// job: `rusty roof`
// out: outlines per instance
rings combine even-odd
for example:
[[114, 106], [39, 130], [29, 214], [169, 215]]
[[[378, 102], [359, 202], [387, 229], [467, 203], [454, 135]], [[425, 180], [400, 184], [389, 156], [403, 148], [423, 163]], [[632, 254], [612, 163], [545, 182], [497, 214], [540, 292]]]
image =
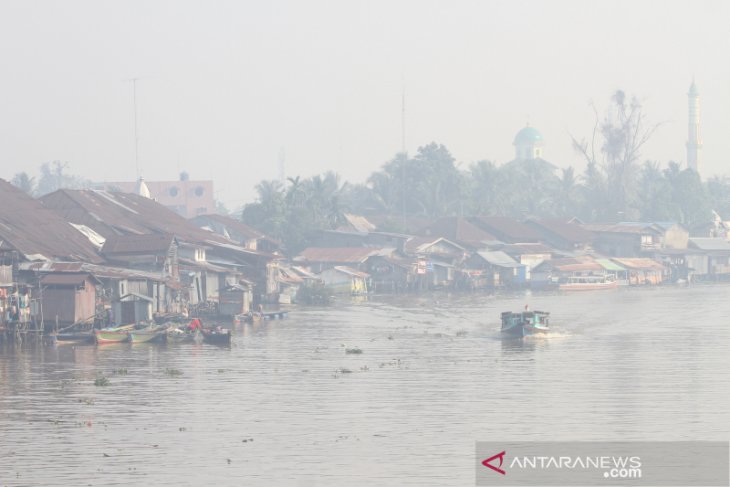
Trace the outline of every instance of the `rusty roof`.
[[299, 262], [322, 263], [349, 263], [356, 264], [363, 263], [367, 258], [380, 252], [380, 249], [363, 247], [351, 247], [329, 248], [311, 247], [302, 251], [294, 260]]
[[170, 234], [158, 234], [112, 236], [106, 240], [101, 250], [102, 255], [123, 254], [166, 254], [169, 250], [175, 238]]
[[482, 216], [471, 218], [470, 221], [483, 230], [495, 236], [500, 240], [510, 243], [522, 243], [539, 242], [541, 238], [540, 234], [532, 228], [514, 219], [506, 217]]
[[228, 216], [217, 214], [208, 214], [204, 215], [199, 215], [189, 220], [200, 228], [208, 227], [215, 233], [222, 235], [226, 233], [234, 240], [264, 239], [280, 245], [279, 241], [267, 235], [237, 219]]
[[577, 244], [591, 243], [593, 237], [592, 233], [578, 224], [561, 219], [531, 219], [525, 223], [532, 226], [539, 232], [545, 233], [549, 236], [555, 236], [570, 243]]
[[466, 220], [465, 218], [455, 217], [443, 217], [424, 227], [418, 232], [420, 235], [444, 237], [460, 244], [465, 244], [470, 247], [479, 248], [483, 243], [497, 240], [497, 238]]
[[85, 236], [57, 214], [44, 208], [42, 204], [6, 181], [0, 178], [0, 250], [15, 250], [29, 260], [48, 259], [60, 259], [98, 263], [102, 261], [95, 248]]
[[537, 254], [551, 254], [555, 251], [546, 245], [537, 243], [525, 243], [521, 244], [507, 244], [499, 247], [499, 249], [510, 255]]
[[658, 262], [652, 259], [646, 258], [612, 258], [612, 260], [616, 262], [629, 269], [642, 270], [660, 270], [664, 269], [664, 266]]
[[106, 238], [110, 238], [119, 235], [160, 233], [174, 235], [182, 241], [193, 244], [204, 245], [208, 243], [231, 243], [231, 241], [214, 233], [202, 229], [170, 209], [155, 201], [136, 194], [95, 190], [74, 190], [62, 189], [44, 196], [41, 201], [45, 207], [55, 212], [71, 223], [85, 225]]
[[635, 234], [644, 234], [648, 233], [661, 234], [662, 232], [661, 228], [651, 224], [634, 224], [623, 223], [619, 224], [586, 224], [582, 226], [587, 230], [597, 233], [612, 233]]
[[88, 273], [83, 273], [79, 274], [73, 273], [61, 273], [57, 274], [47, 274], [42, 277], [40, 282], [44, 285], [54, 286], [79, 286], [84, 285], [87, 280], [94, 282], [98, 280], [94, 276]]
[[20, 269], [24, 271], [32, 271], [40, 274], [53, 273], [88, 273], [99, 279], [118, 279], [149, 280], [157, 282], [163, 282], [169, 285], [171, 281], [170, 278], [163, 277], [158, 273], [147, 272], [139, 270], [98, 265], [86, 263], [48, 262], [31, 262], [19, 264]]

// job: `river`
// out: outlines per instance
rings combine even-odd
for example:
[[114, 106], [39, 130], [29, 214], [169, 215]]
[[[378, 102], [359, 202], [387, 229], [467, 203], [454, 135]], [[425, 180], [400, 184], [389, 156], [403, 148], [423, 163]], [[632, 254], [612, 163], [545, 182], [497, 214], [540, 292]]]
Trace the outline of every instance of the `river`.
[[[301, 486], [474, 486], [474, 441], [526, 440], [728, 440], [730, 426], [730, 287], [723, 285], [684, 288], [666, 287], [555, 295], [541, 294], [512, 296], [442, 295], [373, 298], [362, 302], [340, 302], [335, 308], [295, 308], [287, 319], [235, 326], [234, 344], [229, 349], [205, 344], [50, 347], [30, 344], [0, 347], [0, 486], [222, 485]], [[551, 311], [552, 332], [546, 337], [516, 341], [499, 337], [499, 312], [520, 309], [527, 303], [534, 309]], [[94, 385], [99, 377], [107, 378], [108, 386]]]

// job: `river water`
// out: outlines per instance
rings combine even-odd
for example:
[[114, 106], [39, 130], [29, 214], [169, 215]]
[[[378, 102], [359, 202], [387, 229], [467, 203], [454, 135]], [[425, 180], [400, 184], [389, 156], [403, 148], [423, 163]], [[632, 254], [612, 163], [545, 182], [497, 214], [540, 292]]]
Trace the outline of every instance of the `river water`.
[[[25, 345], [0, 347], [0, 486], [162, 485], [363, 486], [367, 485], [474, 486], [474, 441], [565, 440], [728, 440], [730, 427], [730, 287], [719, 285], [684, 288], [647, 288], [560, 295], [386, 297], [324, 309], [294, 309], [287, 319], [236, 326], [231, 349], [204, 344], [52, 347]], [[532, 309], [550, 310], [553, 331], [546, 337], [520, 341], [500, 339], [499, 312], [521, 309], [527, 301]], [[107, 386], [94, 385], [98, 376], [108, 378]], [[358, 347], [363, 353], [345, 353]]]

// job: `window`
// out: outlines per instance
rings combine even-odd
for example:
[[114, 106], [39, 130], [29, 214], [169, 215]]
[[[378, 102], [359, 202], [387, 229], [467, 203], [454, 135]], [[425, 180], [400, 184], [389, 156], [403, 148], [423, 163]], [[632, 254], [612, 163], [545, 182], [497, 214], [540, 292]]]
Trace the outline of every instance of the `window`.
[[199, 186], [195, 188], [194, 192], [195, 196], [200, 197], [204, 194], [205, 191], [203, 187], [201, 186]]
[[174, 187], [169, 188], [168, 192], [170, 196], [175, 197], [179, 194], [179, 190], [176, 186], [172, 186]]

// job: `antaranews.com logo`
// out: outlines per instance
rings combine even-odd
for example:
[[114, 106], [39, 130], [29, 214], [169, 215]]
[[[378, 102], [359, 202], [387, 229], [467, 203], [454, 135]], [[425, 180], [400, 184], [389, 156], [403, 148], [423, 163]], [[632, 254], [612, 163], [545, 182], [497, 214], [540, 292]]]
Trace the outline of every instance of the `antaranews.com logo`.
[[[509, 470], [522, 469], [537, 469], [541, 470], [552, 469], [590, 469], [594, 471], [603, 471], [603, 477], [620, 479], [631, 478], [641, 478], [641, 458], [637, 456], [622, 456], [580, 457], [562, 456], [558, 457], [552, 456], [515, 456], [509, 464]], [[506, 475], [506, 471], [502, 468], [507, 451], [502, 451], [482, 461], [482, 465], [502, 475]], [[498, 465], [493, 464], [498, 461]]]
[[476, 455], [477, 462], [476, 485], [566, 486], [593, 485], [650, 486], [730, 486], [728, 453], [730, 449], [729, 442], [697, 442], [477, 442]]

